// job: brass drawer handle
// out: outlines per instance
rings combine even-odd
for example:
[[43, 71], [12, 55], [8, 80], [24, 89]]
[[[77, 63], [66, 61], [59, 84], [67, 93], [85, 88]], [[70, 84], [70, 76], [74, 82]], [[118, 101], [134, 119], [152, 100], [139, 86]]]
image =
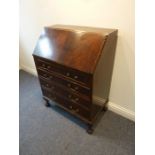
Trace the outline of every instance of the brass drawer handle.
[[71, 112], [78, 113], [79, 111], [79, 109], [78, 108], [74, 110], [72, 106], [69, 106], [69, 108], [73, 111]]
[[50, 79], [54, 78], [52, 77], [54, 76], [49, 76], [49, 78], [47, 74], [43, 74], [43, 77]]
[[71, 99], [72, 102], [76, 102], [80, 99], [78, 98], [74, 98], [76, 99]]
[[69, 100], [72, 102], [77, 102], [73, 99]]
[[42, 64], [42, 67], [45, 67], [45, 64]]
[[47, 74], [43, 74], [44, 77], [47, 77]]
[[50, 88], [50, 85], [47, 84], [43, 85], [44, 84], [40, 85], [43, 87], [47, 87]]
[[78, 90], [80, 88], [77, 86], [73, 89]]
[[79, 101], [79, 98], [75, 98], [75, 101]]
[[48, 87], [50, 87], [50, 85], [48, 84], [45, 85]]
[[[78, 90], [79, 88], [77, 85], [74, 89], [73, 87], [73, 90]], [[71, 88], [71, 84], [69, 83], [66, 85], [70, 88]]]
[[47, 68], [50, 69], [52, 67], [48, 65]]
[[69, 87], [71, 87], [71, 84], [69, 83], [66, 85]]
[[70, 106], [68, 107], [71, 109], [74, 107]]
[[74, 79], [78, 79], [78, 76], [74, 76]]
[[74, 99], [73, 99], [71, 94], [69, 94], [68, 97], [72, 102], [76, 102], [80, 100], [79, 99], [78, 97]]
[[65, 74], [68, 76], [70, 76], [70, 73], [68, 72]]
[[68, 97], [71, 98], [73, 96], [69, 94]]
[[49, 76], [49, 79], [52, 79], [53, 77], [54, 76]]
[[75, 112], [79, 112], [79, 109], [76, 109]]

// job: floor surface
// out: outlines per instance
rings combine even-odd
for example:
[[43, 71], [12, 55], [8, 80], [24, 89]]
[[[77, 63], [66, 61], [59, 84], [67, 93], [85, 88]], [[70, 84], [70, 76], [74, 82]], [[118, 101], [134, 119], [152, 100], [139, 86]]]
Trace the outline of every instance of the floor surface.
[[63, 110], [55, 106], [48, 108], [44, 106], [44, 102], [40, 88], [37, 78], [21, 70], [19, 74], [20, 78], [20, 94], [20, 102], [19, 106], [20, 110], [19, 112], [20, 118], [20, 131], [19, 135], [20, 139], [20, 155], [134, 155], [135, 149], [135, 124], [131, 121], [120, 116], [108, 110], [102, 117], [98, 123], [93, 134], [91, 135], [87, 134], [85, 130], [86, 125], [78, 119], [69, 114]]

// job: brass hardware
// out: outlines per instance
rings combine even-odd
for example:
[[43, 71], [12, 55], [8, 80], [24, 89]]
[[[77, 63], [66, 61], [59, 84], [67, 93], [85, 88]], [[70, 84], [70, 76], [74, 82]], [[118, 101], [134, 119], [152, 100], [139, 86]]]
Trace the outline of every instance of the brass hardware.
[[65, 74], [68, 76], [70, 76], [70, 73], [68, 72]]
[[78, 76], [74, 76], [75, 79], [78, 79]]
[[73, 102], [75, 102], [75, 100], [73, 99], [70, 100]]
[[54, 77], [52, 76], [48, 77], [51, 79]]
[[79, 101], [79, 98], [75, 98], [75, 101]]
[[71, 84], [69, 83], [66, 85], [69, 87], [71, 87]]
[[79, 112], [79, 109], [76, 109], [75, 112]]
[[74, 99], [71, 99], [72, 102], [76, 102], [80, 99], [78, 98]]
[[53, 90], [56, 88], [53, 86], [50, 88]]
[[75, 90], [78, 90], [79, 88], [80, 87], [75, 87]]
[[69, 94], [68, 97], [71, 98], [73, 96]]
[[43, 74], [45, 78], [46, 76], [47, 78], [47, 74]]

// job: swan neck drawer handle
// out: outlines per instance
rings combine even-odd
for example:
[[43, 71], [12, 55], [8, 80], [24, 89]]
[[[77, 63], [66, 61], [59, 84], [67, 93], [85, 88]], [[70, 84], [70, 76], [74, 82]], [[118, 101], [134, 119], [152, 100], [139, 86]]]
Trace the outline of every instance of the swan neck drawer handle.
[[47, 77], [47, 74], [43, 74], [44, 77]]
[[50, 67], [52, 66], [47, 66], [48, 69], [52, 68]]
[[76, 109], [75, 111], [76, 113], [79, 112], [79, 109]]
[[71, 98], [73, 96], [69, 94], [68, 97]]
[[68, 107], [71, 109], [74, 107], [70, 106]]
[[52, 79], [53, 77], [54, 76], [50, 76], [49, 79]]
[[74, 79], [78, 79], [78, 76], [74, 76]]
[[69, 83], [66, 85], [69, 87], [71, 87], [71, 84]]
[[68, 72], [65, 74], [68, 76], [70, 76], [70, 73]]
[[78, 87], [73, 88], [76, 90], [77, 90], [80, 88]]
[[79, 98], [75, 98], [75, 101], [79, 101]]
[[45, 67], [45, 64], [42, 64], [42, 67]]
[[46, 87], [50, 88], [50, 85], [48, 84], [46, 84]]

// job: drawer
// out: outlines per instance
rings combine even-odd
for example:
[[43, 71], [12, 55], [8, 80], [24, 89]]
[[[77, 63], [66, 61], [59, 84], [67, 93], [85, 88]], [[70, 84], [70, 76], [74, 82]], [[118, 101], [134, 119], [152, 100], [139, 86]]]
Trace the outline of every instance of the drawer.
[[[77, 114], [87, 119], [89, 119], [91, 115], [91, 111], [85, 109], [77, 105], [72, 103], [73, 102], [67, 102], [69, 101], [65, 102], [68, 103], [64, 106], [66, 106], [66, 108], [70, 110], [73, 114]], [[60, 102], [61, 104], [61, 101]]]
[[88, 98], [84, 98], [79, 95], [73, 93], [69, 91], [64, 90], [66, 89], [61, 88], [58, 86], [49, 82], [47, 82], [44, 80], [40, 78], [40, 81], [42, 89], [45, 89], [57, 94], [60, 95], [67, 100], [71, 102], [79, 105], [87, 109], [90, 109], [91, 107], [91, 100]]
[[77, 96], [77, 95], [70, 92], [65, 91], [67, 92], [62, 92], [64, 97], [66, 97], [64, 98], [68, 100], [68, 101], [83, 107], [89, 110], [90, 110], [91, 106], [91, 101], [89, 100], [84, 99], [81, 97]]
[[54, 91], [55, 87], [55, 85], [40, 78], [39, 77], [41, 88], [46, 89], [50, 91]]
[[53, 72], [61, 76], [63, 76], [69, 79], [83, 84], [83, 85], [90, 86], [91, 84], [91, 75], [87, 74], [83, 72], [78, 71], [55, 63], [47, 60], [45, 60], [41, 58], [34, 57], [35, 59], [36, 66], [39, 70], [39, 68], [45, 70], [50, 71], [48, 72]]
[[46, 93], [45, 95], [50, 99], [57, 103], [57, 104], [62, 106], [73, 114], [76, 115], [78, 115], [84, 117], [85, 119], [89, 119], [91, 115], [91, 111], [85, 109], [77, 105], [72, 103], [73, 102], [70, 102], [59, 96], [55, 94], [54, 94], [51, 92], [44, 90], [44, 93]]
[[54, 92], [51, 92], [47, 90], [42, 88], [42, 92], [43, 96], [44, 96], [54, 101], [55, 99], [56, 101], [56, 96]]
[[73, 92], [82, 94], [87, 96], [91, 96], [91, 92], [90, 88], [84, 87], [80, 85], [76, 84], [78, 83], [68, 81], [67, 79], [64, 79], [60, 77], [58, 77], [55, 75], [46, 71], [38, 69], [38, 71], [39, 77], [43, 78], [48, 81], [48, 82], [53, 83], [61, 87], [65, 87], [66, 89], [70, 91], [71, 90]]

